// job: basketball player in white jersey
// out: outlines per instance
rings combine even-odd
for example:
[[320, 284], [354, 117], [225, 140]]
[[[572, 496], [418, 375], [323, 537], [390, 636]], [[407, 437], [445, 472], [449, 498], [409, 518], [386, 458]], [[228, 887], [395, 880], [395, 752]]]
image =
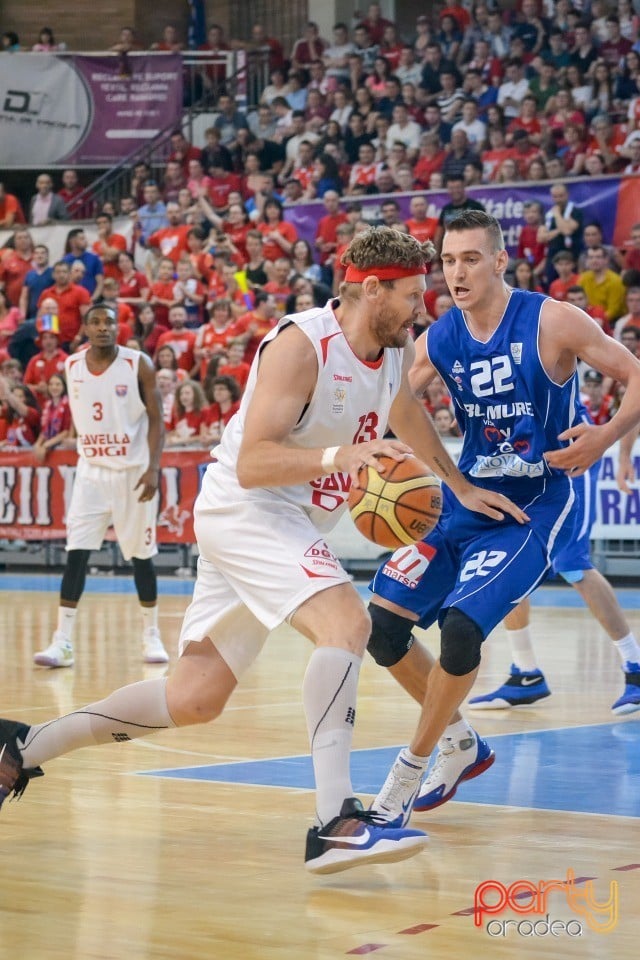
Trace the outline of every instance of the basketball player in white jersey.
[[65, 360], [65, 373], [73, 421], [77, 435], [78, 465], [67, 517], [67, 562], [62, 582], [57, 626], [49, 646], [34, 656], [35, 664], [50, 667], [70, 667], [74, 661], [71, 637], [79, 600], [83, 592], [90, 552], [100, 548], [108, 528], [112, 524], [124, 558], [132, 561], [136, 588], [141, 605], [143, 621], [143, 655], [145, 662], [164, 663], [169, 659], [158, 629], [157, 584], [152, 558], [157, 552], [156, 541], [157, 496], [160, 459], [164, 436], [162, 408], [152, 364], [142, 352], [117, 345], [117, 314], [111, 306], [97, 304], [87, 312], [84, 322], [90, 348], [72, 355]]
[[259, 653], [270, 630], [286, 621], [314, 644], [303, 684], [303, 698], [315, 775], [317, 825], [308, 832], [304, 865], [311, 873], [332, 873], [363, 863], [406, 859], [422, 849], [427, 838], [420, 831], [390, 826], [354, 798], [349, 769], [359, 670], [370, 631], [370, 620], [351, 581], [323, 538], [345, 508], [348, 490], [363, 463], [382, 469], [378, 458], [384, 454], [401, 460], [412, 451], [403, 441], [384, 438], [388, 420], [397, 436], [410, 439], [413, 447], [469, 509], [499, 520], [507, 514], [522, 522], [527, 518], [507, 497], [475, 487], [458, 472], [407, 380], [414, 353], [409, 328], [424, 317], [425, 265], [434, 249], [390, 228], [378, 228], [355, 238], [345, 255], [347, 269], [340, 300], [283, 319], [263, 341], [253, 364], [241, 407], [227, 427], [206, 474], [193, 514], [200, 553], [194, 596], [182, 625], [179, 660], [171, 675], [123, 687], [104, 700], [49, 723], [33, 725], [0, 720], [0, 804], [9, 793], [20, 794], [45, 761], [81, 746], [139, 738], [160, 729], [210, 721], [220, 714], [245, 670]]

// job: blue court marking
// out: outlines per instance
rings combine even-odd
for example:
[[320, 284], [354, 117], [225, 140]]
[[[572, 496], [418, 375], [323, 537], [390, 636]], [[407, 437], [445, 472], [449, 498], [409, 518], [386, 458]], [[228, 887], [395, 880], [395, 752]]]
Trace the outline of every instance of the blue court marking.
[[[499, 735], [491, 738], [497, 761], [485, 774], [461, 785], [456, 794], [456, 800], [472, 803], [640, 818], [640, 722], [617, 723]], [[244, 762], [144, 771], [140, 775], [177, 779], [313, 790], [314, 784], [311, 757], [303, 755]], [[354, 751], [350, 757], [354, 788], [357, 793], [376, 795], [398, 751], [398, 746]]]
[[[35, 574], [26, 572], [19, 574], [0, 574], [0, 591], [48, 592], [59, 593], [61, 580], [61, 574]], [[112, 594], [136, 594], [133, 575], [125, 576], [87, 576], [85, 593]], [[161, 594], [168, 595], [192, 595], [195, 580], [158, 576], [158, 589]], [[2, 555], [0, 552], [0, 563]]]
[[[58, 592], [60, 588], [61, 574], [45, 574], [24, 572], [19, 574], [0, 574], [0, 591], [51, 592]], [[532, 607], [555, 607], [563, 609], [586, 609], [584, 602], [576, 590], [568, 586], [559, 585], [555, 587], [544, 587], [537, 590], [531, 597]], [[88, 577], [85, 592], [109, 594], [136, 594], [132, 573], [131, 575], [101, 576]], [[195, 580], [189, 578], [184, 580], [159, 575], [158, 580], [159, 593], [166, 595], [192, 595]], [[622, 609], [633, 610], [640, 610], [640, 590], [625, 588], [615, 590]], [[371, 595], [365, 583], [355, 583], [356, 588], [364, 601], [368, 602]], [[0, 564], [3, 557], [0, 552]]]

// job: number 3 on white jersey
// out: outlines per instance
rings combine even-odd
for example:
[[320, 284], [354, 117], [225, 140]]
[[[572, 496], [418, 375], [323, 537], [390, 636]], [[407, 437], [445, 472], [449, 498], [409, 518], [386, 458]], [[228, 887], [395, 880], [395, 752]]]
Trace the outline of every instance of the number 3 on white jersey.
[[504, 355], [471, 363], [469, 368], [472, 373], [470, 380], [471, 390], [476, 397], [484, 397], [508, 392], [514, 388], [510, 356]]
[[507, 555], [505, 551], [490, 551], [482, 550], [472, 556], [465, 564], [460, 574], [459, 578], [461, 582], [467, 582], [475, 576], [486, 577], [495, 567], [499, 566]]

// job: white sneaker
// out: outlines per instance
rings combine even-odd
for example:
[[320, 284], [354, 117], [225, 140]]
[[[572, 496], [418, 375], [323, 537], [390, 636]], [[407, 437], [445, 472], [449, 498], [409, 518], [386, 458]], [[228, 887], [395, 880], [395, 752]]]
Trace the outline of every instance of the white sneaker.
[[149, 663], [165, 663], [169, 661], [169, 655], [164, 647], [161, 639], [160, 632], [157, 628], [151, 627], [145, 629], [143, 633], [143, 654], [144, 662]]
[[444, 737], [439, 741], [439, 751], [432, 767], [428, 772], [413, 807], [415, 811], [421, 812], [430, 810], [445, 803], [455, 795], [457, 788], [463, 781], [475, 778], [488, 769], [494, 763], [495, 755], [487, 742], [472, 731], [470, 736], [455, 743]]
[[422, 768], [410, 763], [403, 755], [401, 751], [395, 761], [382, 788], [372, 805], [371, 809], [387, 821], [387, 827], [402, 828], [407, 824], [410, 818], [414, 801], [420, 788], [424, 772]]
[[62, 667], [72, 667], [74, 662], [73, 649], [71, 642], [59, 631], [55, 631], [52, 638], [51, 644], [44, 650], [36, 653], [33, 658], [35, 664], [53, 668]]

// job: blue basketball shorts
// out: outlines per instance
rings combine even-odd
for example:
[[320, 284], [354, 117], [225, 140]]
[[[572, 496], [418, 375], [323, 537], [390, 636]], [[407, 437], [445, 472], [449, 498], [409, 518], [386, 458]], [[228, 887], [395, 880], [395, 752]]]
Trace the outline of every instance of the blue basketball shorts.
[[421, 627], [426, 628], [438, 620], [441, 626], [447, 608], [457, 607], [475, 622], [486, 637], [507, 614], [546, 578], [555, 555], [567, 547], [574, 528], [572, 508], [575, 498], [571, 482], [565, 476], [542, 481], [533, 496], [525, 489], [522, 495], [510, 497], [529, 515], [530, 523], [519, 524], [507, 514], [501, 522], [464, 508], [447, 488], [443, 487], [443, 514], [436, 528], [421, 542], [397, 549], [380, 567], [370, 585], [372, 592], [415, 614]]
[[581, 580], [584, 571], [593, 568], [590, 555], [590, 532], [596, 517], [596, 500], [597, 482], [602, 461], [597, 461], [586, 473], [572, 480], [576, 497], [572, 512], [574, 519], [573, 534], [566, 546], [554, 555], [552, 566], [553, 572], [560, 574], [568, 583], [575, 583]]

